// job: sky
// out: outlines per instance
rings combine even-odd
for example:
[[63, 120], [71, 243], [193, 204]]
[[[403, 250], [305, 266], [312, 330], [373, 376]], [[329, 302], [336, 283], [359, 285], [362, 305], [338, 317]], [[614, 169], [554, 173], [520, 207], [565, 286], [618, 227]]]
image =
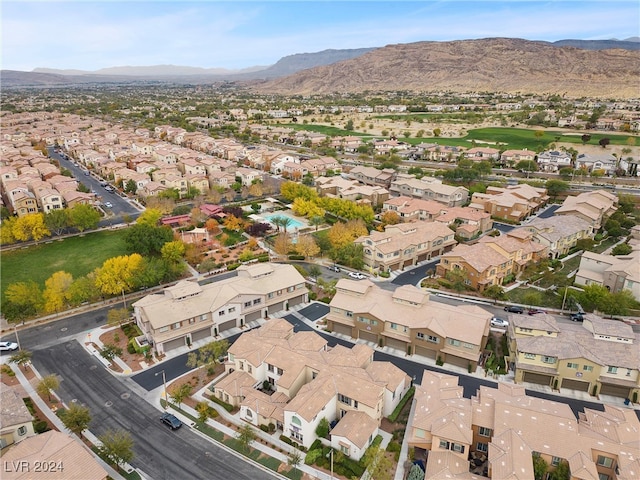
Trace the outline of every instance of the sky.
[[93, 70], [118, 66], [174, 65], [235, 70], [257, 66], [270, 66], [284, 56], [325, 50], [373, 47], [421, 41], [445, 41], [494, 37], [506, 37], [551, 41], [566, 39], [624, 39], [640, 35], [640, 3], [636, 0], [522, 0], [500, 1], [481, 0], [397, 1], [335, 1], [313, 0], [283, 1], [206, 0], [194, 1], [159, 0], [137, 1], [54, 1], [2, 0], [0, 13], [2, 69], [29, 71], [38, 68]]

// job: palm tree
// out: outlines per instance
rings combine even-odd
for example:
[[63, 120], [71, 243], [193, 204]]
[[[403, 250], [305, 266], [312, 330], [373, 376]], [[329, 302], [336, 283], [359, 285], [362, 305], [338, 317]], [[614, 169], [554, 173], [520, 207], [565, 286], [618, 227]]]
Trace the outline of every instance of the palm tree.
[[284, 216], [275, 216], [270, 219], [271, 223], [272, 223], [276, 226], [278, 231], [280, 230], [280, 227], [283, 227], [285, 234], [287, 231], [287, 227], [290, 226], [293, 221], [290, 217]]
[[23, 367], [26, 371], [26, 366], [30, 361], [33, 353], [27, 350], [22, 350], [12, 355], [9, 359], [9, 363], [14, 363]]
[[324, 224], [325, 222], [324, 218], [321, 216], [314, 216], [309, 219], [309, 225], [314, 226], [316, 231], [318, 230], [318, 226]]

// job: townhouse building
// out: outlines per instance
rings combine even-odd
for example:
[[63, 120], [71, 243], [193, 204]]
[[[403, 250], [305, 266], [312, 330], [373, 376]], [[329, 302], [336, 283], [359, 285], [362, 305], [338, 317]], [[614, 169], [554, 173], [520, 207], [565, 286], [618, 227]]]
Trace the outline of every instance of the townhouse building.
[[460, 244], [449, 252], [442, 255], [439, 263], [436, 268], [436, 275], [444, 277], [451, 271], [459, 271], [464, 273], [464, 283], [472, 288], [481, 292], [491, 285], [501, 285], [508, 281], [513, 279], [530, 264], [538, 261], [547, 257], [548, 251], [545, 246], [532, 240], [532, 234], [528, 232], [513, 232], [497, 237], [483, 237], [476, 243], [472, 245]]
[[303, 331], [294, 333], [292, 324], [283, 319], [271, 319], [261, 326], [240, 336], [229, 349], [225, 370], [227, 375], [213, 385], [212, 391], [215, 397], [240, 408], [240, 418], [255, 426], [271, 425], [298, 444], [308, 447], [317, 439], [315, 431], [321, 420], [325, 419], [333, 425], [330, 435], [331, 447], [358, 461], [376, 436], [383, 417], [391, 414], [412, 384], [407, 374], [389, 362], [373, 361], [373, 348], [365, 345], [354, 345], [351, 349], [340, 345], [330, 348], [327, 341], [315, 332]]
[[373, 186], [379, 186], [388, 189], [395, 177], [396, 173], [393, 169], [387, 169], [379, 170], [373, 167], [357, 166], [352, 169], [349, 173], [350, 176], [361, 183]]
[[640, 351], [637, 346], [640, 338], [629, 325], [619, 321], [606, 319], [594, 314], [585, 314], [583, 324], [558, 324], [552, 315], [540, 314], [531, 316], [511, 314], [508, 333], [510, 341], [508, 359], [510, 368], [515, 372], [515, 382], [525, 382], [548, 386], [560, 390], [564, 388], [586, 392], [595, 395], [608, 395], [629, 399], [640, 394]]
[[575, 284], [580, 285], [600, 285], [606, 287], [610, 292], [615, 293], [626, 289], [630, 291], [635, 299], [640, 301], [640, 249], [635, 249], [628, 255], [615, 256], [586, 251], [582, 254], [578, 271], [575, 277]]
[[390, 192], [403, 196], [409, 196], [426, 200], [431, 200], [436, 201], [450, 207], [466, 205], [469, 197], [469, 190], [463, 187], [443, 184], [440, 180], [432, 177], [424, 177], [420, 179], [415, 178], [415, 176], [406, 174], [398, 174], [389, 187]]
[[451, 207], [443, 210], [441, 214], [435, 218], [436, 222], [444, 224], [455, 230], [455, 234], [460, 238], [468, 240], [479, 236], [493, 229], [493, 221], [490, 214], [477, 209], [466, 207]]
[[533, 240], [545, 246], [548, 250], [550, 258], [557, 258], [567, 254], [571, 248], [575, 246], [578, 240], [589, 238], [593, 238], [594, 234], [593, 228], [588, 222], [581, 218], [573, 215], [563, 215], [544, 218], [538, 217], [520, 229], [533, 233]]
[[382, 187], [362, 184], [356, 180], [347, 179], [340, 176], [335, 176], [331, 177], [318, 177], [315, 181], [315, 185], [316, 189], [321, 196], [345, 199], [360, 203], [368, 203], [374, 206], [382, 205], [389, 197], [389, 191]]
[[547, 472], [553, 472], [562, 461], [568, 464], [572, 479], [629, 480], [637, 477], [637, 467], [640, 450], [637, 440], [640, 433], [640, 422], [633, 411], [605, 404], [603, 411], [587, 408], [576, 417], [568, 405], [527, 395], [524, 387], [500, 382], [497, 387], [481, 386], [470, 399], [464, 397], [456, 376], [425, 371], [420, 385], [416, 385], [414, 413], [406, 433], [409, 446], [415, 448], [415, 459], [426, 459], [426, 478], [487, 478], [497, 480], [531, 480], [541, 473], [534, 470], [534, 460], [539, 458], [545, 461]]
[[370, 270], [378, 272], [388, 272], [402, 269], [413, 266], [420, 262], [442, 255], [449, 251], [457, 244], [454, 233], [447, 225], [441, 223], [417, 221], [409, 223], [403, 223], [395, 225], [386, 225], [383, 232], [373, 230], [369, 235], [358, 238], [354, 242], [363, 246], [364, 258], [364, 263]]
[[147, 295], [133, 304], [135, 319], [143, 334], [156, 353], [161, 354], [183, 346], [192, 344], [200, 340], [216, 337], [222, 332], [237, 327], [242, 327], [249, 322], [262, 318], [308, 300], [304, 279], [292, 265], [264, 263], [248, 266], [244, 265], [237, 269], [238, 275], [212, 284], [200, 286], [196, 281], [182, 281], [158, 294]]
[[383, 204], [383, 211], [395, 211], [403, 222], [407, 222], [419, 220], [422, 221], [432, 221], [440, 215], [446, 208], [443, 204], [432, 200], [425, 200], [401, 195], [400, 196], [387, 199]]
[[471, 200], [470, 207], [482, 210], [492, 215], [492, 217], [503, 219], [513, 222], [519, 222], [534, 213], [540, 208], [546, 204], [549, 198], [545, 189], [533, 187], [525, 184], [507, 186], [506, 188], [496, 187], [488, 187], [485, 193], [478, 192], [474, 193]]
[[607, 218], [617, 210], [618, 198], [616, 195], [601, 189], [594, 191], [582, 193], [576, 196], [568, 196], [563, 203], [561, 207], [554, 212], [554, 215], [573, 215], [581, 218], [590, 223], [595, 232], [601, 228]]
[[33, 417], [26, 406], [22, 398], [17, 392], [15, 388], [4, 386], [0, 392], [0, 403], [2, 407], [0, 410], [0, 448], [3, 449], [8, 446], [22, 441], [29, 437], [34, 436], [35, 432], [33, 426]]
[[514, 165], [521, 161], [534, 161], [536, 157], [536, 151], [530, 151], [526, 149], [522, 150], [512, 150], [506, 150], [500, 154], [500, 163], [508, 165]]
[[424, 159], [428, 161], [439, 162], [450, 162], [458, 160], [467, 150], [467, 148], [455, 146], [440, 145], [434, 144], [436, 145], [418, 145], [418, 152], [422, 157]]
[[410, 285], [401, 286], [392, 292], [381, 289], [368, 280], [356, 281], [342, 278], [336, 285], [336, 293], [330, 304], [330, 311], [326, 318], [328, 330], [377, 345], [394, 348], [406, 353], [423, 356], [474, 371], [484, 349], [489, 331], [489, 323], [492, 316], [489, 312], [475, 305], [453, 306], [431, 301], [427, 292]]

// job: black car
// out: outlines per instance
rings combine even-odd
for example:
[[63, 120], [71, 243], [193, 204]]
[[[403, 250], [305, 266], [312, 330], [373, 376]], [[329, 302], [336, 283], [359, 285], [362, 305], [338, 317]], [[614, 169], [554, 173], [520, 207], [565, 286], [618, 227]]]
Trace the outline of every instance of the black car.
[[168, 426], [173, 430], [175, 430], [181, 427], [182, 426], [182, 422], [174, 415], [169, 413], [164, 413], [161, 417], [161, 421]]
[[584, 319], [583, 314], [578, 312], [579, 313], [574, 313], [570, 315], [570, 319], [575, 322], [583, 322]]
[[524, 308], [519, 306], [506, 306], [505, 305], [504, 310], [511, 313], [523, 314], [524, 312]]
[[536, 308], [533, 308], [528, 311], [529, 316], [530, 315], [542, 314], [546, 314], [546, 312], [544, 310]]

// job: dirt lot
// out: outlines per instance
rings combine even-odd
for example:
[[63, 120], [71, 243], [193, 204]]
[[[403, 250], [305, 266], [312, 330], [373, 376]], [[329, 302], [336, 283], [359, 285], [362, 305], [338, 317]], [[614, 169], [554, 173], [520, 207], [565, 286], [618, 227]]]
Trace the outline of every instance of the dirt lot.
[[[143, 369], [141, 362], [146, 362], [144, 355], [135, 353], [135, 354], [128, 353], [127, 346], [129, 340], [120, 327], [118, 327], [101, 333], [99, 340], [105, 345], [111, 344], [117, 346], [122, 349], [123, 354], [119, 357], [135, 372]], [[119, 371], [121, 370], [114, 362], [112, 369]]]

